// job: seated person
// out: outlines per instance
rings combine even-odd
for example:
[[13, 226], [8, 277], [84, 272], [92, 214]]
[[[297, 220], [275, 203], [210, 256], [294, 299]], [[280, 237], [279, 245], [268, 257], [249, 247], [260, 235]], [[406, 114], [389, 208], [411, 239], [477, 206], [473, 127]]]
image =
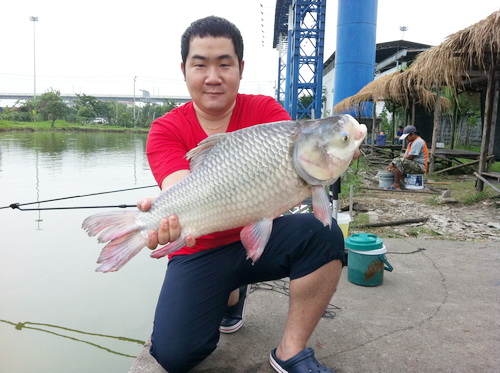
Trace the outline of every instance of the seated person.
[[403, 157], [394, 158], [386, 168], [386, 170], [394, 173], [394, 182], [388, 189], [394, 190], [396, 189], [400, 189], [400, 183], [406, 174], [423, 174], [427, 171], [428, 165], [428, 149], [424, 140], [419, 136], [415, 126], [408, 126], [404, 128], [403, 133], [400, 138], [403, 142], [406, 138], [408, 141], [408, 146]]
[[387, 137], [384, 131], [380, 131], [376, 138], [376, 145], [379, 146], [385, 146], [386, 144], [386, 139]]
[[403, 140], [401, 140], [401, 136], [403, 135], [403, 126], [399, 125], [401, 126], [398, 126], [398, 130], [396, 136], [394, 138], [394, 144], [402, 144], [403, 142]]

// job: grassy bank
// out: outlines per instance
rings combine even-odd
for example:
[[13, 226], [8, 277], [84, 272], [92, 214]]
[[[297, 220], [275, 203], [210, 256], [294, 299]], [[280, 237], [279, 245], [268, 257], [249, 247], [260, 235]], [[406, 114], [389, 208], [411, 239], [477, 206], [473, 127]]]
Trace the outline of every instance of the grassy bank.
[[63, 120], [56, 120], [52, 128], [52, 121], [32, 122], [20, 122], [0, 120], [0, 132], [5, 131], [80, 131], [111, 132], [134, 132], [147, 133], [150, 128], [140, 128], [124, 127], [99, 124], [84, 124], [86, 125], [70, 123]]

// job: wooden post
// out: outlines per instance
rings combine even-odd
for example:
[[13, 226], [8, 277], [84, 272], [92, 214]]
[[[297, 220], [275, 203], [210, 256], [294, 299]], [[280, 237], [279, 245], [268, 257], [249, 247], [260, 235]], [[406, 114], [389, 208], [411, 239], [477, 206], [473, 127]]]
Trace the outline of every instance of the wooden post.
[[376, 127], [378, 132], [379, 131], [382, 129], [377, 127], [377, 123], [376, 118], [377, 120], [376, 109], [376, 101], [373, 101], [372, 112], [372, 121], [373, 125], [372, 125], [375, 130]]
[[396, 105], [394, 104], [392, 105], [393, 111], [390, 113], [392, 113], [392, 117], [391, 119], [392, 125], [391, 125], [393, 133], [393, 143], [396, 144], [396, 143], [394, 140], [397, 135], [396, 120]]
[[[491, 119], [490, 124], [490, 138], [487, 156], [493, 156], [494, 152], [494, 142], [495, 138], [496, 126], [498, 114], [498, 106], [500, 86], [500, 80], [497, 79], [495, 82], [495, 88], [493, 100], [493, 106]], [[492, 163], [494, 162], [494, 157], [491, 157], [487, 162], [487, 168], [486, 166], [487, 171], [490, 171]]]
[[431, 146], [431, 151], [429, 163], [429, 172], [434, 172], [435, 155], [438, 129], [439, 125], [439, 120], [441, 113], [441, 92], [442, 88], [437, 86], [436, 94], [436, 98], [434, 108], [434, 115], [433, 132]]
[[455, 149], [455, 138], [458, 126], [458, 103], [457, 105], [458, 97], [458, 93], [456, 87], [453, 87], [452, 104], [452, 108], [451, 129], [450, 149]]
[[[492, 62], [488, 76], [487, 87], [485, 101], [485, 110], [483, 120], [483, 127], [478, 171], [477, 173], [480, 175], [485, 171], [486, 161], [488, 149], [488, 142], [490, 133], [490, 129], [492, 113], [493, 96], [493, 91], [495, 72], [495, 67]], [[476, 185], [476, 191], [481, 192], [484, 188], [484, 182], [482, 179], [478, 178]]]
[[[373, 104], [372, 117], [372, 122], [371, 135], [372, 145], [376, 145], [376, 114], [375, 104]], [[375, 119], [373, 119], [373, 116], [375, 116]], [[373, 153], [373, 148], [372, 150], [372, 155]], [[373, 114], [374, 112], [375, 114]]]
[[415, 126], [415, 121], [416, 109], [416, 104], [414, 100], [412, 103], [412, 108], [411, 121], [411, 125]]

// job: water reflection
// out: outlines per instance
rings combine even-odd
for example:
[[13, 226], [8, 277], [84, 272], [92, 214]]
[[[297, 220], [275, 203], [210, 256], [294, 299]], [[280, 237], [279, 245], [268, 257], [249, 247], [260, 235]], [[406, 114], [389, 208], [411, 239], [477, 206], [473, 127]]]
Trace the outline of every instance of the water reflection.
[[[91, 333], [55, 325], [29, 322], [29, 321], [21, 323], [21, 322], [16, 323], [14, 322], [0, 319], [0, 322], [7, 324], [13, 325], [15, 329], [20, 331], [26, 329], [34, 330], [51, 334], [60, 337], [69, 339], [78, 342], [84, 343], [92, 346], [106, 351], [110, 353], [126, 357], [134, 358], [138, 357], [131, 355], [112, 350], [101, 345], [59, 333], [49, 330], [38, 327], [33, 327], [33, 326], [38, 326], [63, 330], [68, 332], [72, 332], [85, 335], [94, 336], [113, 339], [134, 343], [143, 346], [145, 343], [145, 341], [138, 340], [125, 337], [113, 336], [95, 333]], [[29, 325], [34, 325], [32, 326], [27, 326]]]
[[[36, 149], [47, 155], [55, 156], [69, 150], [74, 150], [81, 154], [92, 154], [96, 152], [113, 150], [114, 151], [125, 151], [129, 152], [137, 143], [137, 139], [145, 138], [146, 135], [138, 134], [95, 132], [72, 133], [70, 132], [32, 132], [28, 133], [19, 133], [11, 134], [11, 138], [15, 138], [15, 145], [27, 150], [31, 150]], [[145, 143], [140, 141], [142, 145]]]
[[[40, 192], [39, 171], [39, 158], [38, 149], [35, 150], [36, 156], [35, 164], [36, 176], [36, 182], [35, 186], [36, 190], [36, 194], [38, 205], [37, 207], [40, 208]], [[37, 222], [37, 230], [42, 230], [41, 226], [40, 228], [40, 223], [44, 221], [41, 217], [41, 210], [38, 210], [38, 219], [34, 220]]]
[[[105, 275], [95, 272], [96, 260], [102, 248], [81, 229], [82, 222], [91, 212], [74, 207], [133, 205], [142, 198], [160, 193], [158, 188], [144, 189], [155, 184], [145, 156], [146, 135], [91, 133], [0, 133], [0, 268], [0, 372], [28, 372], [77, 373], [98, 372], [117, 373], [127, 371], [142, 348], [142, 342], [150, 337], [155, 306], [166, 268], [166, 261], [151, 260], [147, 252], [141, 253], [123, 271]], [[33, 322], [18, 322], [15, 320], [43, 320], [44, 324]]]

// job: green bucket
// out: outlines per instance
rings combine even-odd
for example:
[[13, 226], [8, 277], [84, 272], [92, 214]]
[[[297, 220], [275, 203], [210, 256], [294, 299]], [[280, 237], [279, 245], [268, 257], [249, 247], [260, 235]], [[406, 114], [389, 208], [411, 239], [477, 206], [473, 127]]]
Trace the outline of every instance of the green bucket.
[[345, 244], [348, 250], [348, 280], [352, 283], [363, 286], [367, 286], [371, 287], [383, 284], [383, 276], [384, 270], [390, 271], [394, 270], [384, 255], [387, 251], [381, 239], [377, 236], [373, 234], [361, 233], [356, 233], [346, 239]]

